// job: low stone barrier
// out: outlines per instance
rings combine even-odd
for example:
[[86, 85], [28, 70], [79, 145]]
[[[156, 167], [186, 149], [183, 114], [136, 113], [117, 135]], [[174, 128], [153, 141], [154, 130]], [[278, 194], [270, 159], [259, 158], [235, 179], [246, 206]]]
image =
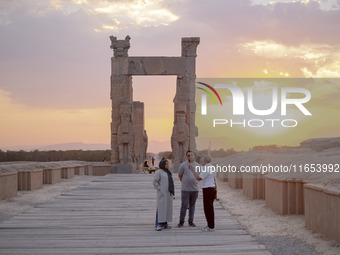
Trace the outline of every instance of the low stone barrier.
[[76, 166], [74, 170], [74, 174], [77, 175], [85, 175], [85, 166]]
[[[56, 162], [6, 162], [0, 164], [0, 199], [12, 197], [16, 195], [17, 191], [30, 190], [34, 190], [42, 188], [44, 184], [54, 184], [60, 182], [62, 178], [67, 179], [73, 178], [75, 174], [80, 175], [92, 175], [93, 172], [91, 163], [79, 161], [60, 161]], [[106, 169], [105, 172], [101, 171], [104, 175], [111, 172]]]
[[17, 192], [17, 177], [18, 173], [16, 172], [0, 172], [0, 200], [13, 197], [14, 196], [16, 196]]
[[242, 173], [237, 172], [233, 173], [234, 172], [229, 172], [228, 175], [228, 183], [231, 188], [236, 189], [241, 189], [243, 186], [243, 182]]
[[217, 172], [217, 177], [220, 181], [224, 182], [228, 182], [228, 176], [227, 172], [223, 173], [225, 172]]
[[112, 167], [110, 163], [93, 163], [92, 168], [92, 175], [95, 176], [103, 176], [107, 174], [111, 174], [112, 172]]
[[43, 184], [53, 184], [57, 183], [61, 181], [61, 168], [46, 168], [48, 169], [43, 169]]
[[84, 174], [87, 175], [94, 175], [92, 174], [93, 172], [93, 166], [91, 165], [85, 165], [84, 168], [85, 168], [84, 172], [85, 170]]
[[22, 171], [18, 171], [18, 176], [17, 180], [18, 184], [17, 183], [17, 188], [19, 191], [26, 190], [34, 190], [42, 188], [43, 184], [43, 170], [41, 169], [39, 170], [34, 170]]
[[303, 214], [304, 212], [303, 182], [298, 179], [290, 179], [278, 178], [266, 176], [265, 179], [265, 196], [266, 206], [267, 206], [276, 212], [281, 215], [292, 214]]
[[340, 219], [339, 215], [340, 211], [340, 200], [339, 183], [337, 189], [332, 190], [329, 184], [326, 186], [319, 184], [314, 184], [310, 183], [304, 185], [305, 201], [304, 199], [305, 211], [305, 221], [306, 227], [312, 230], [320, 233], [331, 239], [335, 240], [340, 243]]
[[243, 179], [242, 183], [243, 189], [243, 193], [247, 196], [252, 199], [265, 199], [265, 182], [264, 175], [256, 173], [243, 173]]
[[61, 170], [61, 178], [64, 179], [69, 179], [74, 177], [75, 173], [75, 168], [70, 166], [66, 166], [68, 167], [62, 167]]

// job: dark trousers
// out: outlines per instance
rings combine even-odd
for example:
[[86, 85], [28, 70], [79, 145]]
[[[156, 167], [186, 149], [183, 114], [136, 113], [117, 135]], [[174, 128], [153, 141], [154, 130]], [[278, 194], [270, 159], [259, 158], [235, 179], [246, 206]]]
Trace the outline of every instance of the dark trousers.
[[189, 205], [189, 212], [188, 223], [193, 222], [194, 219], [195, 205], [198, 195], [198, 191], [182, 191], [181, 194], [181, 200], [180, 219], [180, 223], [184, 223], [185, 218], [188, 207]]
[[215, 187], [210, 187], [208, 188], [203, 188], [203, 201], [204, 211], [207, 222], [207, 224], [209, 228], [213, 228], [215, 227], [214, 214], [214, 208], [213, 204], [215, 197], [216, 190]]

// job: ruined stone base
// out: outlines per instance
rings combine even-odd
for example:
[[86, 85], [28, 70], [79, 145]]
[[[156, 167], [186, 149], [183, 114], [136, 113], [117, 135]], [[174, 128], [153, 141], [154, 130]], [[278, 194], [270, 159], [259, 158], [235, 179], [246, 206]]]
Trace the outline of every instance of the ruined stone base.
[[142, 172], [141, 168], [139, 164], [136, 164], [134, 167], [133, 173], [136, 174], [140, 174]]
[[276, 212], [281, 215], [292, 214], [304, 214], [304, 206], [303, 187], [303, 183], [301, 180], [291, 179], [278, 178], [266, 176], [265, 179], [265, 196], [266, 206], [272, 209]]
[[172, 172], [174, 173], [178, 173], [179, 172], [179, 168], [181, 164], [182, 163], [172, 163]]
[[75, 168], [75, 175], [85, 175], [85, 166], [78, 166], [76, 167]]
[[223, 182], [228, 182], [228, 173], [226, 172], [217, 172], [216, 175], [217, 175], [217, 179]]
[[231, 188], [236, 189], [241, 189], [243, 188], [243, 184], [242, 173], [240, 173], [236, 172], [236, 173], [231, 172], [229, 173], [228, 174], [228, 183]]
[[85, 168], [85, 175], [94, 175], [92, 174], [93, 170], [93, 166], [91, 165], [86, 165]]
[[104, 176], [112, 173], [111, 170], [111, 165], [110, 163], [106, 163], [96, 162], [98, 163], [94, 163], [92, 167], [92, 175], [95, 176]]
[[30, 191], [42, 188], [43, 186], [43, 170], [41, 169], [42, 170], [22, 171], [18, 171], [18, 176], [17, 185], [18, 191], [26, 190], [30, 190]]
[[265, 180], [263, 175], [256, 173], [243, 173], [243, 193], [247, 196], [252, 199], [265, 199]]
[[63, 167], [61, 170], [61, 178], [64, 179], [70, 179], [74, 177], [75, 172], [75, 168], [73, 167]]
[[304, 184], [304, 191], [305, 197], [304, 201], [305, 209], [305, 223], [307, 228], [320, 233], [331, 239], [335, 240], [340, 243], [340, 227], [339, 229], [340, 221], [339, 213], [340, 207], [340, 192], [333, 188], [326, 185], [314, 184]]
[[117, 165], [117, 174], [129, 174], [133, 173], [135, 167], [134, 164], [128, 164], [130, 163], [123, 164], [125, 163], [120, 163], [118, 164]]
[[0, 200], [3, 199], [10, 198], [17, 195], [17, 179], [18, 173], [16, 172], [12, 172], [14, 173], [0, 173]]
[[111, 168], [111, 173], [113, 174], [117, 174], [117, 164], [113, 164]]
[[57, 183], [61, 181], [61, 169], [57, 168], [58, 169], [53, 169], [47, 168], [49, 169], [43, 169], [43, 184], [53, 184]]

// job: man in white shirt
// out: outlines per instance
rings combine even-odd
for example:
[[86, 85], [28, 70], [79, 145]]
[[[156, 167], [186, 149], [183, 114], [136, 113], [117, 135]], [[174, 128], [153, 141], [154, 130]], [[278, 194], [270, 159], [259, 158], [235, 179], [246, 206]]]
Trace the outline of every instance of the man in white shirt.
[[192, 167], [190, 167], [190, 169], [193, 173], [198, 181], [201, 181], [201, 184], [203, 192], [203, 199], [204, 211], [207, 222], [207, 227], [206, 227], [201, 230], [205, 232], [210, 232], [214, 231], [215, 224], [214, 217], [214, 209], [213, 204], [216, 194], [216, 174], [215, 170], [212, 165], [210, 156], [206, 155], [204, 158], [203, 167], [198, 175], [197, 170]]

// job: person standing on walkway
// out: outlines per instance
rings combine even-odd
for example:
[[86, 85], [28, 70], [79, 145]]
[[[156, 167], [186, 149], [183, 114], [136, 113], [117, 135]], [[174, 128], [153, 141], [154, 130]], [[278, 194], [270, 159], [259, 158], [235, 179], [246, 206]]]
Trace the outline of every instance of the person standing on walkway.
[[204, 211], [207, 223], [206, 227], [201, 230], [205, 232], [210, 232], [214, 231], [215, 226], [214, 213], [214, 208], [213, 203], [216, 197], [216, 174], [215, 170], [212, 165], [210, 156], [206, 155], [204, 158], [203, 167], [200, 173], [198, 174], [196, 169], [191, 166], [190, 165], [190, 169], [195, 176], [198, 181], [201, 181], [201, 184], [203, 192], [203, 203]]
[[155, 231], [159, 231], [163, 228], [166, 229], [172, 228], [168, 224], [168, 222], [172, 222], [173, 199], [175, 194], [174, 189], [174, 184], [171, 172], [169, 170], [169, 162], [166, 160], [162, 160], [159, 164], [160, 169], [155, 172], [153, 183], [154, 188], [157, 190], [156, 213]]
[[181, 182], [181, 205], [179, 222], [177, 227], [183, 227], [187, 210], [189, 205], [189, 216], [188, 218], [189, 226], [195, 227], [196, 226], [193, 221], [194, 219], [195, 205], [198, 195], [198, 182], [191, 170], [188, 168], [190, 164], [193, 168], [201, 166], [195, 161], [195, 156], [193, 152], [189, 150], [185, 153], [188, 160], [184, 162], [180, 165], [178, 175]]
[[153, 156], [152, 157], [152, 166], [154, 166], [154, 164], [155, 160]]

